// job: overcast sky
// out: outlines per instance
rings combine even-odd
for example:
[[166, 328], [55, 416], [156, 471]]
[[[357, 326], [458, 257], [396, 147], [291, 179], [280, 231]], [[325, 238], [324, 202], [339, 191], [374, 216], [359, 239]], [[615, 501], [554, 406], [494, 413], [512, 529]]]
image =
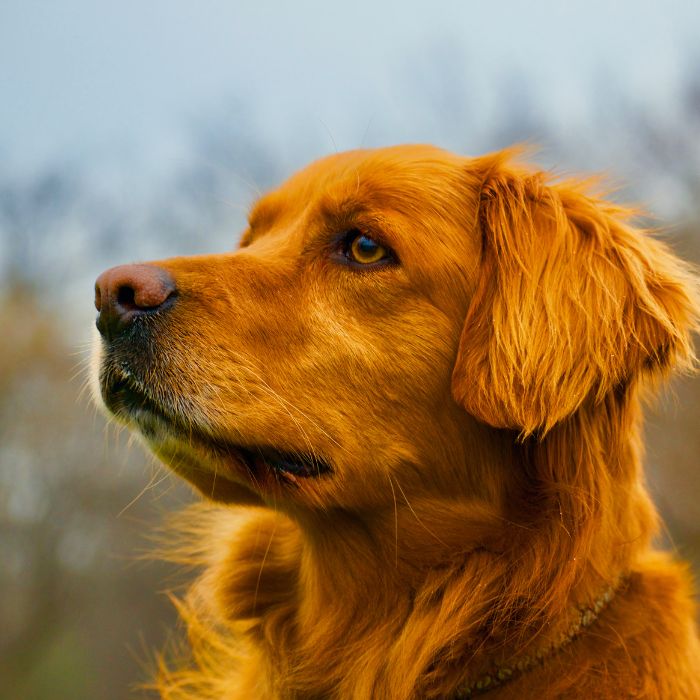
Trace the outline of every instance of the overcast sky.
[[[0, 0], [0, 154], [6, 167], [25, 171], [65, 157], [77, 160], [121, 156], [157, 159], [160, 153], [173, 153], [191, 126], [235, 104], [244, 105], [255, 121], [239, 128], [260, 131], [273, 148], [281, 148], [310, 133], [329, 151], [387, 140], [440, 141], [441, 101], [453, 86], [459, 101], [478, 125], [497, 118], [504, 92], [526, 83], [528, 99], [563, 123], [585, 118], [588, 103], [596, 90], [622, 90], [660, 110], [671, 109], [679, 81], [700, 38], [700, 2], [696, 0], [607, 0], [479, 2], [387, 2], [356, 0], [340, 3], [299, 0], [292, 2], [185, 0]], [[432, 121], [416, 116], [433, 110]], [[433, 72], [442, 59], [441, 75]]]

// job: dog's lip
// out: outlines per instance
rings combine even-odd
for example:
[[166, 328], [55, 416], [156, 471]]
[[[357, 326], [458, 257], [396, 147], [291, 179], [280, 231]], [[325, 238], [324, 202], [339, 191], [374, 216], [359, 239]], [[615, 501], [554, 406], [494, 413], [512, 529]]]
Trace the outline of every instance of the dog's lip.
[[103, 400], [110, 411], [118, 416], [133, 420], [139, 427], [144, 428], [144, 418], [150, 422], [154, 419], [166, 424], [169, 433], [181, 434], [186, 437], [188, 444], [194, 442], [221, 457], [243, 463], [252, 478], [258, 481], [263, 471], [271, 472], [286, 483], [297, 484], [297, 479], [315, 478], [331, 472], [332, 468], [328, 461], [317, 455], [303, 452], [283, 450], [271, 445], [243, 445], [221, 438], [213, 437], [195, 425], [189, 424], [164, 408], [149, 395], [148, 391], [127, 375], [118, 374], [109, 381], [103, 381], [101, 388]]
[[247, 447], [223, 443], [224, 450], [233, 450], [241, 456], [248, 469], [255, 475], [261, 474], [264, 470], [272, 472], [276, 476], [281, 478], [287, 484], [298, 485], [298, 479], [315, 478], [330, 473], [331, 468], [327, 461], [314, 455], [302, 453], [283, 451], [271, 446], [259, 446]]

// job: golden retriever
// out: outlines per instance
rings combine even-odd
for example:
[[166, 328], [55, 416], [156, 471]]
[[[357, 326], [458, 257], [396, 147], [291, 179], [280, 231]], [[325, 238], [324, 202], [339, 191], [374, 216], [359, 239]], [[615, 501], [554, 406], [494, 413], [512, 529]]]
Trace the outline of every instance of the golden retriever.
[[700, 699], [700, 654], [687, 568], [651, 547], [659, 522], [643, 481], [640, 398], [645, 387], [675, 366], [692, 366], [698, 301], [695, 275], [663, 243], [632, 223], [635, 213], [604, 200], [581, 181], [557, 181], [518, 162], [517, 150], [468, 159], [425, 145], [339, 153], [312, 164], [255, 204], [237, 252], [115, 267], [97, 279], [97, 379], [102, 398], [113, 415], [139, 433], [157, 456], [214, 503], [186, 515], [190, 538], [181, 548], [182, 560], [205, 567], [179, 608], [189, 627], [193, 659], [174, 668], [162, 662], [157, 686], [163, 698], [224, 700], [290, 698], [328, 699], [503, 698], [631, 698], [687, 700]]

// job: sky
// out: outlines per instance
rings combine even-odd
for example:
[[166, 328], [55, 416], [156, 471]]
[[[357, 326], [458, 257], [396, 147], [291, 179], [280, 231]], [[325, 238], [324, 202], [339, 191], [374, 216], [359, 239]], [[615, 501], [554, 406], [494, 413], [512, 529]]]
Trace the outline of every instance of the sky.
[[218, 115], [238, 129], [263, 134], [267, 145], [282, 157], [307, 138], [327, 152], [385, 141], [439, 141], [451, 117], [465, 120], [464, 130], [485, 128], [509, 102], [503, 97], [523, 91], [535, 110], [553, 114], [564, 128], [574, 128], [588, 117], [589, 104], [596, 91], [625, 92], [661, 111], [669, 109], [695, 47], [700, 45], [700, 3], [696, 0], [609, 0], [445, 2], [355, 0], [343, 3], [195, 0], [0, 0], [0, 168], [22, 174], [58, 161], [91, 162], [119, 159], [149, 168], [168, 167], [182, 149], [192, 129]]

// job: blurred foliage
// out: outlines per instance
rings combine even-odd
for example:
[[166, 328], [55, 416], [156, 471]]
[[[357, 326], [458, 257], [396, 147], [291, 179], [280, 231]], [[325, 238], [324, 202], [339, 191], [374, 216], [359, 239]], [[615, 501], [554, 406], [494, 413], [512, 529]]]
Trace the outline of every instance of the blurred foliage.
[[[269, 151], [264, 138], [252, 139], [239, 126], [245, 121], [252, 133], [256, 115], [236, 104], [233, 109], [193, 128], [191, 151], [172, 174], [143, 183], [131, 172], [119, 176], [74, 165], [52, 167], [23, 182], [0, 170], [0, 501], [0, 700], [120, 700], [131, 695], [136, 684], [147, 678], [150, 650], [162, 647], [170, 629], [176, 628], [174, 612], [160, 591], [178, 584], [174, 569], [141, 557], [162, 514], [191, 499], [188, 490], [168, 475], [93, 408], [84, 385], [88, 347], [75, 347], [91, 323], [91, 282], [102, 268], [125, 261], [232, 248], [248, 202], [287, 172], [325, 149], [298, 135], [286, 162]], [[408, 78], [421, 93], [421, 114], [415, 117], [429, 139], [462, 152], [502, 147], [517, 139], [535, 139], [545, 146], [543, 157], [551, 163], [565, 163], [573, 169], [615, 164], [613, 175], [632, 184], [625, 193], [648, 202], [666, 217], [676, 249], [685, 257], [700, 262], [700, 92], [699, 71], [689, 71], [688, 84], [671, 111], [655, 115], [622, 95], [598, 94], [598, 117], [573, 137], [567, 124], [553, 123], [534, 104], [523, 78], [504, 84], [503, 107], [489, 132], [466, 135], [470, 110], [468, 80], [444, 68], [451, 65], [449, 50], [433, 64], [422, 62]], [[650, 486], [667, 524], [666, 542], [700, 567], [700, 381], [680, 378], [648, 414], [647, 470]], [[393, 142], [391, 124], [385, 124], [376, 141]]]

